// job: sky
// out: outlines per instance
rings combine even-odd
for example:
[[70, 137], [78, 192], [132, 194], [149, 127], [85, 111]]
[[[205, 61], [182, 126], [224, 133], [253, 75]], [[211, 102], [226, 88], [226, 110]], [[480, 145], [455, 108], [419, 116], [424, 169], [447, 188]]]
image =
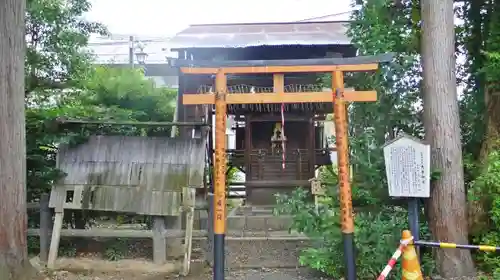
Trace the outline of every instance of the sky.
[[174, 35], [191, 24], [261, 22], [273, 22], [294, 21], [314, 17], [345, 12], [351, 10], [350, 6], [351, 0], [253, 0], [249, 1], [225, 0], [208, 1], [204, 0], [184, 0], [180, 1], [164, 0], [91, 0], [92, 8], [90, 12], [85, 15], [87, 19], [100, 22], [106, 25], [112, 34], [127, 34], [147, 36], [163, 36], [168, 37]]

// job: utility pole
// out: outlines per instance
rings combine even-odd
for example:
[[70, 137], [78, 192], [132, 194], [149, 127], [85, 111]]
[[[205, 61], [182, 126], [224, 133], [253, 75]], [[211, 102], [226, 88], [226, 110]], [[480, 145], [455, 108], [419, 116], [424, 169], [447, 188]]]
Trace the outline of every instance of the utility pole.
[[134, 36], [130, 36], [129, 39], [129, 64], [132, 68], [134, 65]]

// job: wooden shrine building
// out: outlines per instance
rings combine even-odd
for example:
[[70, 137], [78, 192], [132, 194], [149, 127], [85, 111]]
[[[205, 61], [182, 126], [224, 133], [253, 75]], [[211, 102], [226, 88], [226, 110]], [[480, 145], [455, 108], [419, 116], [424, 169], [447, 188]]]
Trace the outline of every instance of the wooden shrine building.
[[[331, 163], [329, 150], [322, 131], [322, 122], [327, 114], [331, 114], [333, 110], [332, 102], [319, 103], [228, 104], [227, 114], [233, 120], [229, 128], [235, 131], [236, 137], [235, 149], [227, 150], [228, 158], [228, 168], [235, 167], [245, 173], [246, 203], [254, 205], [266, 205], [274, 203], [274, 194], [288, 192], [299, 186], [310, 187], [309, 179], [315, 177], [315, 170], [320, 166]], [[171, 41], [179, 55], [179, 60], [173, 62], [177, 67], [189, 66], [190, 62], [197, 63], [202, 60], [207, 64], [228, 61], [247, 61], [290, 60], [353, 57], [357, 54], [346, 34], [347, 27], [344, 22], [300, 22], [295, 23], [220, 24], [212, 25], [194, 25], [176, 35]], [[282, 74], [255, 74], [251, 73], [227, 75], [227, 92], [233, 94], [241, 93], [241, 100], [245, 99], [244, 94], [282, 92], [310, 92], [319, 93], [332, 90], [323, 88], [318, 82], [319, 73], [298, 73]], [[195, 100], [200, 95], [215, 92], [215, 75], [211, 73], [196, 75], [187, 75], [180, 70], [178, 114], [179, 121], [202, 121], [213, 122], [213, 105], [182, 105], [185, 99]], [[209, 155], [213, 150], [213, 140], [209, 139]], [[191, 134], [192, 130], [183, 130], [183, 134]], [[208, 161], [212, 162], [212, 157], [208, 156]]]

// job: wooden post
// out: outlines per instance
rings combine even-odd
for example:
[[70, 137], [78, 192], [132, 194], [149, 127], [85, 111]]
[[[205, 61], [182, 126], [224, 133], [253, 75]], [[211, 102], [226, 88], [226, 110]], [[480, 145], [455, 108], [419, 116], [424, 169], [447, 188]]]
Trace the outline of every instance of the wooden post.
[[297, 155], [296, 159], [297, 163], [297, 168], [298, 180], [302, 180], [302, 169], [303, 171], [302, 164], [302, 157], [300, 149], [297, 149]]
[[[245, 117], [245, 174], [251, 174], [252, 172], [252, 161], [253, 157], [251, 156], [252, 150], [252, 129], [251, 114], [246, 114]], [[250, 186], [245, 186], [246, 198], [250, 197], [251, 193], [252, 190]], [[248, 176], [246, 176], [246, 181], [252, 179]], [[244, 202], [247, 203], [247, 201]]]
[[58, 255], [58, 249], [60, 240], [60, 236], [63, 223], [64, 213], [64, 206], [66, 194], [64, 187], [59, 187], [59, 185], [56, 189], [55, 215], [53, 228], [51, 240], [49, 253], [48, 257], [47, 266], [50, 269], [54, 269], [56, 260]]
[[308, 180], [311, 182], [311, 192], [314, 197], [314, 201], [316, 212], [318, 212], [319, 206], [319, 196], [323, 196], [326, 194], [322, 184], [320, 180], [314, 177]]
[[214, 196], [214, 212], [215, 216], [214, 223], [214, 280], [224, 280], [225, 252], [225, 239], [226, 217], [226, 120], [227, 106], [225, 98], [226, 96], [226, 87], [227, 85], [225, 73], [219, 70], [216, 75], [216, 83], [215, 120], [215, 154], [214, 169], [215, 173]]
[[[180, 251], [179, 248], [181, 248], [181, 242], [177, 239], [167, 240], [163, 233], [166, 230], [182, 230], [182, 215], [177, 216], [171, 216], [163, 217], [161, 216], [153, 217], [153, 229], [154, 233], [153, 238], [153, 261], [158, 264], [165, 264], [167, 257], [167, 253], [174, 257]], [[179, 118], [179, 103], [179, 96], [177, 93], [176, 100], [176, 105], [173, 117], [173, 123], [177, 123]], [[176, 138], [179, 129], [175, 124], [171, 128], [170, 135], [171, 138]]]
[[166, 262], [167, 248], [166, 250], [167, 244], [167, 240], [164, 234], [166, 230], [165, 219], [161, 216], [154, 216], [153, 235], [153, 260], [155, 264], [163, 264]]
[[265, 151], [261, 149], [259, 149], [258, 152], [258, 179], [261, 180], [264, 178], [264, 163], [263, 165], [264, 160], [266, 157], [267, 156]]
[[212, 192], [209, 192], [207, 196], [208, 207], [207, 228], [207, 235], [206, 260], [209, 265], [213, 266], [214, 264], [214, 230], [214, 222], [215, 218], [214, 211], [214, 196]]
[[40, 227], [39, 231], [40, 241], [40, 252], [39, 257], [41, 262], [46, 263], [48, 260], [50, 241], [51, 217], [51, 212], [49, 206], [49, 194], [42, 194], [40, 201]]
[[346, 265], [346, 280], [356, 280], [356, 273], [354, 249], [354, 226], [351, 191], [349, 171], [349, 159], [346, 104], [343, 98], [344, 86], [344, 79], [342, 71], [336, 71], [332, 73], [332, 89], [336, 94], [334, 98], [334, 108], [335, 132], [337, 151], [339, 186], [339, 197], [341, 212], [340, 211], [341, 221], [341, 226], [344, 245], [344, 254]]
[[309, 119], [309, 169], [309, 174], [311, 177], [315, 177], [316, 165], [316, 135], [315, 124], [314, 115], [312, 115]]
[[183, 201], [184, 209], [186, 213], [186, 226], [185, 233], [184, 252], [183, 275], [186, 276], [189, 274], [191, 258], [192, 244], [193, 231], [194, 217], [194, 213], [195, 199], [196, 189], [187, 187], [183, 189]]
[[276, 73], [274, 74], [273, 75], [273, 91], [278, 94], [283, 95], [285, 90], [284, 88], [285, 84], [284, 78], [284, 74], [280, 73]]

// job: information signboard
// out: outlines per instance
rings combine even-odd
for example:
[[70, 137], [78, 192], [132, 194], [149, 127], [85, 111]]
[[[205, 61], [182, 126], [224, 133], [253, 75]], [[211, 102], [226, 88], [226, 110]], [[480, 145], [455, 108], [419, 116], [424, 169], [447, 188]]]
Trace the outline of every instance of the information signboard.
[[389, 192], [390, 197], [419, 197], [426, 198], [430, 196], [430, 146], [423, 143], [419, 140], [409, 136], [403, 135], [387, 143], [383, 148]]

